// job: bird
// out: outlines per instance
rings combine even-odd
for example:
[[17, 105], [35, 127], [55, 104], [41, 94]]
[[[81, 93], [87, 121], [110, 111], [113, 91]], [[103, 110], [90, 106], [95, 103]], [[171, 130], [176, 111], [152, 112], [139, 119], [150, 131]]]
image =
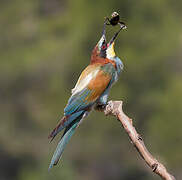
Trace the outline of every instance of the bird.
[[116, 33], [114, 35], [108, 43], [106, 41], [106, 20], [104, 24], [101, 38], [100, 39], [92, 51], [90, 63], [82, 72], [75, 86], [72, 90], [72, 94], [68, 101], [67, 105], [64, 109], [64, 115], [54, 130], [50, 133], [49, 137], [52, 141], [57, 134], [64, 129], [65, 129], [61, 138], [52, 157], [51, 162], [49, 166], [49, 170], [55, 165], [56, 165], [61, 157], [64, 150], [71, 137], [74, 133], [77, 128], [94, 107], [100, 107], [104, 108], [107, 104], [108, 97], [110, 89], [113, 83], [117, 81], [120, 74], [123, 68], [123, 64], [121, 60], [116, 56], [114, 49], [114, 42], [122, 27], [120, 27], [119, 31]]

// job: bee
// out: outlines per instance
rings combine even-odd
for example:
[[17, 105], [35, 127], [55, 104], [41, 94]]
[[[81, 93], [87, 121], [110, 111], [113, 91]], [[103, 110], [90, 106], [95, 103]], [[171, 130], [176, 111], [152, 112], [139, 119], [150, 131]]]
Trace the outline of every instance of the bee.
[[107, 25], [111, 25], [114, 26], [119, 24], [122, 29], [126, 29], [127, 27], [124, 22], [122, 22], [120, 21], [120, 17], [118, 13], [117, 12], [113, 12], [110, 19], [107, 17], [105, 18], [107, 19], [109, 23], [107, 23]]

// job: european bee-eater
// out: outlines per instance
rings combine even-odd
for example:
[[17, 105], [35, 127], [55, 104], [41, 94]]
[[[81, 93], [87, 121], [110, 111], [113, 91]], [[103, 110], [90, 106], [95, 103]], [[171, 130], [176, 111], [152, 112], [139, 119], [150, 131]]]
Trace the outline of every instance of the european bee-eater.
[[89, 113], [94, 106], [106, 106], [107, 102], [109, 91], [113, 83], [117, 81], [119, 75], [123, 68], [122, 61], [115, 55], [114, 48], [114, 41], [122, 28], [121, 26], [119, 30], [112, 38], [109, 43], [106, 43], [105, 31], [106, 21], [103, 28], [102, 37], [94, 48], [92, 52], [90, 64], [84, 69], [79, 78], [75, 86], [72, 90], [72, 94], [68, 101], [68, 102], [64, 110], [64, 115], [62, 119], [61, 119], [59, 123], [49, 136], [52, 141], [56, 134], [65, 128], [65, 130], [59, 143], [58, 144], [51, 161], [49, 168], [50, 169], [57, 164], [61, 156], [66, 145], [77, 128], [81, 122]]

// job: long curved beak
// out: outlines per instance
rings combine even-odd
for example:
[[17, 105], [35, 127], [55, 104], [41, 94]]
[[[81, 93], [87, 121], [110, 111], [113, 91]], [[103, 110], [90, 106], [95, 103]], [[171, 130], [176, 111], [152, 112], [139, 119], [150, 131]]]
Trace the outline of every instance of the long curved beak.
[[114, 35], [111, 39], [107, 45], [108, 48], [115, 40], [118, 35], [122, 29], [126, 29], [127, 27], [123, 22], [119, 22], [120, 28]]
[[106, 45], [106, 19], [104, 22], [103, 28], [102, 35], [98, 43], [97, 44], [98, 47], [101, 51], [101, 47], [103, 46], [104, 43], [106, 47], [107, 43]]
[[104, 23], [103, 28], [102, 35], [101, 39], [102, 37], [106, 43], [106, 24], [107, 20], [105, 20]]

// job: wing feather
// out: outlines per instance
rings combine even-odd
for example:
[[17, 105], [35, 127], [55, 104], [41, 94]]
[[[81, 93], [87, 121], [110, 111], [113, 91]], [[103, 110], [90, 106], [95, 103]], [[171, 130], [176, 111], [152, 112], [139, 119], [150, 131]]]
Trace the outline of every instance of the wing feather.
[[69, 100], [67, 105], [64, 110], [65, 115], [69, 115], [75, 112], [85, 109], [87, 109], [95, 103], [96, 101], [102, 94], [109, 84], [112, 78], [112, 74], [108, 73], [104, 70], [103, 65], [99, 64], [95, 64], [93, 65], [89, 65], [82, 73], [75, 87], [72, 91], [72, 95]]
[[81, 74], [75, 86], [72, 90], [72, 95], [74, 95], [81, 91], [85, 88], [86, 88], [90, 81], [95, 77], [96, 77], [96, 76], [99, 71], [99, 68], [101, 67], [94, 65], [89, 65], [89, 67], [88, 65], [86, 69], [85, 67], [85, 69]]

